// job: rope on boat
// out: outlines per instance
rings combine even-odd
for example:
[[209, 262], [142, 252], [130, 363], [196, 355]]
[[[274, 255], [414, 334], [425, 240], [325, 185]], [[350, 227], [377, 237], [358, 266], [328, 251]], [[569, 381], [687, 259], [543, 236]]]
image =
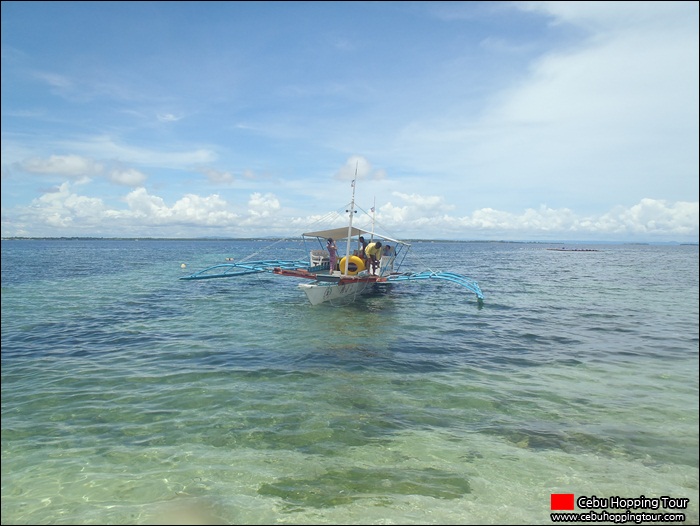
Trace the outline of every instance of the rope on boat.
[[285, 238], [277, 240], [270, 245], [268, 245], [254, 253], [250, 254], [244, 258], [239, 261], [241, 262], [245, 262], [252, 259], [255, 255], [256, 256], [264, 251], [266, 251], [273, 247], [277, 244], [283, 242], [289, 241], [293, 241], [293, 239], [291, 238]]

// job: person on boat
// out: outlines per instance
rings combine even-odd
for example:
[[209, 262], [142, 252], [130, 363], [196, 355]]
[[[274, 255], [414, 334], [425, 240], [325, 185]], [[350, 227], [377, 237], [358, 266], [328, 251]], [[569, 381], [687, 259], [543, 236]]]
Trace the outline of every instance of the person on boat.
[[334, 238], [327, 238], [327, 248], [329, 255], [330, 264], [329, 265], [329, 272], [331, 273], [336, 270], [337, 254], [337, 247], [333, 239]]
[[382, 243], [379, 241], [368, 244], [365, 250], [366, 258], [371, 266], [370, 271], [371, 274], [376, 274], [379, 267], [379, 263], [381, 259], [382, 251]]
[[363, 236], [359, 236], [358, 241], [358, 249], [355, 254], [356, 255], [361, 258], [364, 264], [365, 268], [368, 268], [367, 261], [366, 251], [367, 243]]
[[[392, 274], [393, 272], [394, 259], [396, 255], [395, 249], [390, 245], [387, 244], [382, 247], [382, 258], [381, 265], [384, 267], [380, 267], [380, 274], [387, 270]], [[386, 256], [387, 260], [383, 260]]]
[[367, 242], [363, 236], [359, 236], [358, 241], [358, 250], [356, 254], [364, 260], [365, 256], [365, 251], [367, 246]]

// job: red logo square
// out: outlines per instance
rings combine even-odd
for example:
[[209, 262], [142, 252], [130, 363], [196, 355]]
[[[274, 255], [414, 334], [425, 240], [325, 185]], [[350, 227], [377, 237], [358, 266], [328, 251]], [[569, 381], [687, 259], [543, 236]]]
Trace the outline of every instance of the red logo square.
[[551, 510], [574, 510], [575, 499], [574, 494], [551, 494]]

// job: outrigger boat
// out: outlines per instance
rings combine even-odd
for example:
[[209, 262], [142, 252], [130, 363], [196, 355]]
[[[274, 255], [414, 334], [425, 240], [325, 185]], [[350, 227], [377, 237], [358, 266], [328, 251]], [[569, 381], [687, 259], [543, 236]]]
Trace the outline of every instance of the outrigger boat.
[[[181, 277], [180, 280], [199, 280], [234, 277], [265, 272], [277, 275], [302, 279], [306, 281], [298, 285], [305, 293], [311, 304], [351, 302], [365, 294], [387, 285], [408, 281], [436, 279], [448, 281], [463, 286], [475, 294], [479, 305], [483, 305], [483, 295], [477, 282], [460, 274], [439, 271], [399, 272], [410, 248], [411, 244], [374, 233], [374, 224], [372, 230], [365, 230], [352, 226], [355, 213], [355, 180], [352, 181], [352, 201], [346, 210], [349, 214], [349, 225], [345, 227], [313, 231], [302, 234], [305, 248], [308, 242], [317, 242], [321, 248], [308, 251], [309, 259], [240, 261], [214, 265], [190, 275]], [[368, 243], [379, 241], [392, 247], [391, 254], [381, 256], [378, 268], [368, 268], [361, 250], [350, 250], [353, 243], [359, 244], [359, 236], [368, 239]], [[345, 255], [334, 268], [330, 268], [330, 255], [323, 247], [328, 238], [338, 241], [345, 241], [346, 246]]]

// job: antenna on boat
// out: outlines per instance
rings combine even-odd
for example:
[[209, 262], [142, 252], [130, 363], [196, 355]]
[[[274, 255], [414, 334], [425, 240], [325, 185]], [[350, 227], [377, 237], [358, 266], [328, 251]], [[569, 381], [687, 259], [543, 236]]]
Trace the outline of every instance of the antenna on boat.
[[374, 236], [375, 229], [375, 225], [376, 205], [376, 195], [373, 200], [373, 205], [371, 209], [372, 215], [372, 223], [371, 240], [373, 240]]
[[352, 231], [353, 216], [355, 212], [355, 187], [357, 175], [357, 169], [359, 161], [356, 161], [356, 167], [354, 177], [351, 184], [352, 188], [352, 197], [349, 211], [349, 222], [347, 239], [346, 248], [346, 252], [344, 274], [347, 275], [348, 273], [350, 258], [350, 245], [351, 241]]

